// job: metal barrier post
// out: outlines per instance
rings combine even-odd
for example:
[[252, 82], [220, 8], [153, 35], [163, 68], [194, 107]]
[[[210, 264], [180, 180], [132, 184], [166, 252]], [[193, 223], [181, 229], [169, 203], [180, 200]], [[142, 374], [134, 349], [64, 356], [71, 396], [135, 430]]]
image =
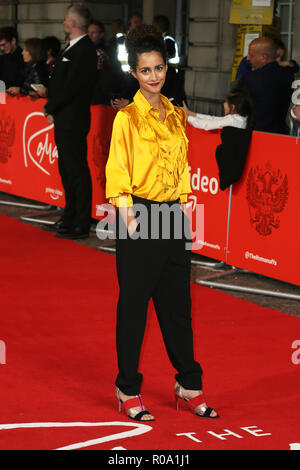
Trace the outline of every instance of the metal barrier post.
[[[209, 280], [210, 278], [203, 277], [196, 280], [196, 283], [213, 288], [228, 290], [247, 293], [259, 295], [264, 295], [295, 300], [300, 300], [300, 295], [292, 294], [281, 292], [277, 292], [269, 290], [255, 288], [251, 288], [239, 285], [227, 284], [216, 282]], [[248, 273], [248, 271], [241, 270], [234, 268], [226, 272], [225, 274], [240, 273]], [[213, 275], [214, 279], [218, 275]]]
[[[193, 260], [192, 259], [191, 264], [198, 265], [204, 267], [214, 268], [214, 269], [218, 268], [222, 268], [228, 265], [225, 262], [221, 261], [217, 261], [213, 262], [203, 261]], [[231, 211], [232, 191], [232, 184], [230, 187], [229, 194], [228, 211], [227, 224], [226, 245], [225, 252], [226, 250], [226, 259], [227, 257], [228, 248], [229, 240], [229, 235], [230, 219]], [[226, 272], [227, 271], [224, 271], [224, 276]]]
[[38, 210], [45, 210], [53, 206], [48, 205], [36, 204], [28, 203], [24, 203], [14, 202], [10, 201], [0, 200], [0, 204], [3, 205], [5, 205], [17, 207], [21, 207]]
[[[283, 293], [284, 292], [276, 292], [274, 291], [255, 288], [251, 288], [239, 285], [219, 283], [220, 282], [214, 282], [214, 280], [234, 273], [239, 274], [244, 274], [248, 273], [252, 274], [250, 271], [242, 269], [237, 268], [233, 266], [231, 268], [220, 273], [218, 273], [198, 278], [194, 281], [198, 284], [206, 286], [213, 288], [236, 291], [260, 295], [265, 295], [295, 300], [300, 300], [300, 295]], [[230, 221], [231, 212], [232, 196], [232, 184], [230, 187], [230, 192], [228, 214], [227, 230], [226, 249], [226, 259], [227, 257], [229, 243]]]

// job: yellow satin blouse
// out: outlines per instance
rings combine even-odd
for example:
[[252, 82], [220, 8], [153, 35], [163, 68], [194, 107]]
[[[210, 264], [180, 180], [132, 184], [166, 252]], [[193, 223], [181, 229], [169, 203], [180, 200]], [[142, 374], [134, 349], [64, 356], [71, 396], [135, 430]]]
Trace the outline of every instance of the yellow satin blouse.
[[140, 90], [136, 94], [132, 103], [118, 112], [114, 121], [109, 155], [106, 167], [106, 195], [110, 203], [118, 207], [128, 207], [133, 204], [131, 194], [143, 198], [162, 202], [175, 200], [179, 198], [182, 203], [187, 202], [187, 196], [191, 191], [187, 155], [187, 146], [188, 142], [185, 132], [186, 114], [184, 110], [174, 106], [164, 95], [160, 95], [166, 110], [166, 118], [162, 122], [159, 117], [159, 110], [152, 107]]

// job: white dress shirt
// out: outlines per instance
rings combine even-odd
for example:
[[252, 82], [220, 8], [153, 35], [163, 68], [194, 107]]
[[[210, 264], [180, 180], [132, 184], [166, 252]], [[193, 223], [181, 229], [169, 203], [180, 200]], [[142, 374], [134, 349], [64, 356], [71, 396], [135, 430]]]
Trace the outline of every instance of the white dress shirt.
[[235, 127], [237, 128], [246, 129], [247, 125], [247, 117], [244, 117], [238, 114], [229, 114], [223, 117], [214, 116], [197, 113], [197, 115], [195, 116], [188, 115], [188, 121], [193, 127], [205, 130], [221, 129], [227, 126]]
[[70, 40], [69, 44], [65, 50], [63, 51], [65, 52], [67, 51], [73, 46], [81, 39], [88, 34], [83, 34], [85, 35], [82, 35], [71, 40]]

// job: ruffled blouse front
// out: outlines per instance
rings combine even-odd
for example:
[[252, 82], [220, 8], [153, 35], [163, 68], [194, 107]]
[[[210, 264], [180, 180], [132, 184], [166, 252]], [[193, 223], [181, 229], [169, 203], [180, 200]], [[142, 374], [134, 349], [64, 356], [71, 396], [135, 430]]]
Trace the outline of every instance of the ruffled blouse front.
[[117, 114], [114, 122], [109, 156], [106, 168], [106, 196], [113, 205], [132, 206], [132, 194], [143, 198], [162, 202], [180, 199], [182, 203], [187, 201], [187, 195], [191, 192], [187, 156], [187, 147], [188, 141], [185, 134], [186, 115], [183, 109], [176, 107], [165, 97], [160, 95], [166, 110], [166, 118], [162, 122], [159, 117], [159, 110], [152, 107], [140, 91], [136, 93], [133, 102]]

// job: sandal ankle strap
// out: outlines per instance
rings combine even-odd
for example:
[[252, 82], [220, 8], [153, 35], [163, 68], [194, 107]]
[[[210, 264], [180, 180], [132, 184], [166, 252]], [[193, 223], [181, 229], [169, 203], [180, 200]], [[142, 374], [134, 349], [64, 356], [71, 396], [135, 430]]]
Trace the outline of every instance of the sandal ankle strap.
[[193, 398], [189, 399], [184, 398], [184, 401], [193, 409], [194, 409], [199, 406], [202, 405], [206, 408], [207, 408], [205, 398], [203, 394], [201, 394]]
[[145, 411], [145, 409], [142, 403], [141, 396], [139, 395], [124, 402], [123, 401], [123, 406], [126, 412], [127, 413], [128, 413], [130, 409], [139, 407], [141, 410], [141, 412]]

